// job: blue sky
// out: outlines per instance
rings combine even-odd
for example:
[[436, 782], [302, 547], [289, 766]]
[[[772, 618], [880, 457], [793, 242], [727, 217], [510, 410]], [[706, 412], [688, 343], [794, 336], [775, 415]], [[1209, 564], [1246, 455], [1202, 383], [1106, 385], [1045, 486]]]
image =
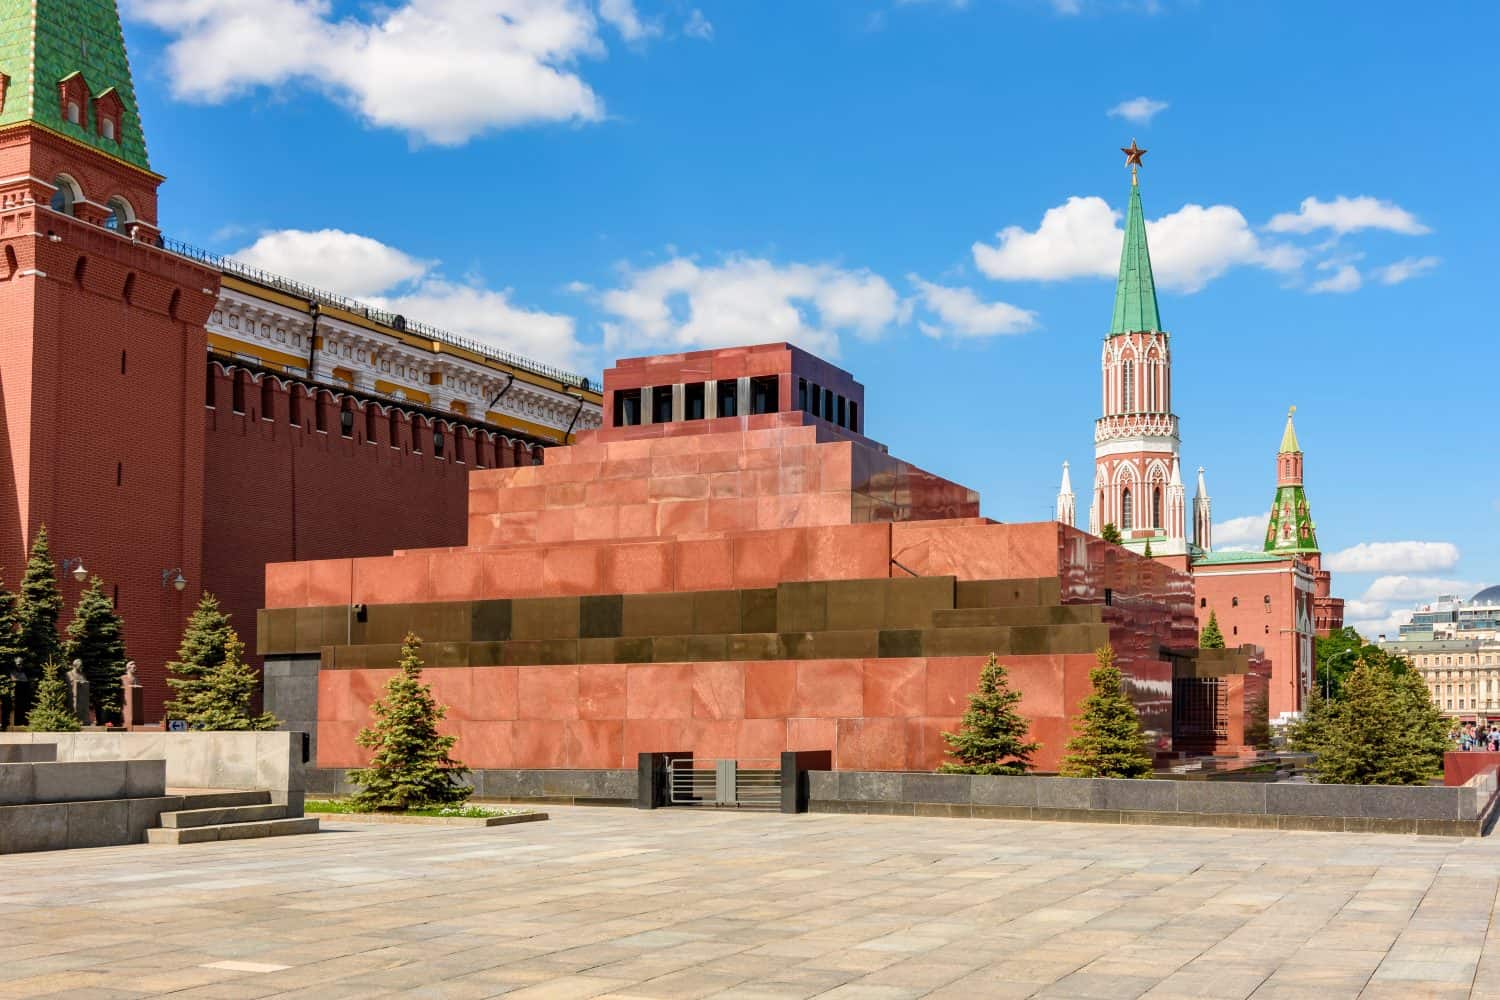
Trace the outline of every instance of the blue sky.
[[160, 217], [166, 232], [593, 376], [615, 356], [789, 338], [835, 358], [867, 385], [869, 431], [900, 456], [981, 490], [986, 515], [1008, 521], [1049, 517], [1063, 459], [1086, 471], [1091, 462], [1100, 339], [1108, 326], [1128, 176], [1117, 148], [1135, 137], [1149, 150], [1141, 180], [1164, 323], [1174, 336], [1175, 408], [1182, 421], [1185, 471], [1206, 465], [1220, 543], [1252, 540], [1274, 491], [1274, 454], [1288, 405], [1296, 404], [1314, 516], [1352, 619], [1374, 632], [1421, 599], [1500, 581], [1500, 472], [1491, 433], [1498, 412], [1492, 287], [1497, 254], [1492, 101], [1500, 80], [1492, 49], [1500, 19], [1492, 5], [1366, 3], [1357, 18], [1342, 4], [1073, 0], [387, 0], [382, 5], [300, 0], [125, 0], [126, 32], [154, 168], [166, 174]]

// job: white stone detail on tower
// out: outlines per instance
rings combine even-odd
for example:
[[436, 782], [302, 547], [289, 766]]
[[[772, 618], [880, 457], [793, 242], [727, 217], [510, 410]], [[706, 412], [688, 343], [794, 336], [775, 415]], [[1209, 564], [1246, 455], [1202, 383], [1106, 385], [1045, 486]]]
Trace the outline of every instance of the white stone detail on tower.
[[1196, 493], [1193, 502], [1194, 521], [1193, 544], [1204, 551], [1211, 551], [1211, 534], [1212, 530], [1211, 499], [1205, 486], [1205, 469], [1200, 466], [1197, 471]]
[[1166, 528], [1169, 539], [1185, 541], [1186, 535], [1186, 513], [1185, 488], [1180, 475], [1180, 463], [1178, 457], [1174, 455], [1171, 467], [1171, 475], [1167, 491], [1167, 523]]
[[1062, 476], [1060, 489], [1057, 498], [1055, 519], [1059, 522], [1072, 526], [1076, 526], [1076, 498], [1071, 486], [1069, 470], [1069, 463], [1065, 461], [1062, 468]]

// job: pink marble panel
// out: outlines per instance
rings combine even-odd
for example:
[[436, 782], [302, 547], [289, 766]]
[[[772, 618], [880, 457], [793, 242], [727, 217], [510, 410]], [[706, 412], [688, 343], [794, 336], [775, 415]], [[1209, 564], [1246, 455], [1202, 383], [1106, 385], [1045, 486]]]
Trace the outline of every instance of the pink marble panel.
[[543, 589], [543, 569], [545, 553], [542, 549], [532, 548], [509, 551], [487, 552], [482, 556], [484, 571], [484, 598], [493, 599], [539, 596]]
[[619, 768], [627, 765], [624, 759], [624, 734], [625, 724], [621, 719], [591, 720], [586, 719], [568, 723], [569, 766], [576, 768]]
[[549, 720], [545, 721], [518, 721], [512, 724], [513, 768], [567, 768], [572, 743], [568, 729], [570, 722]]
[[884, 523], [809, 528], [806, 534], [808, 549], [808, 573], [810, 578], [826, 580], [872, 579], [885, 578], [891, 575], [890, 526]]
[[485, 719], [485, 715], [476, 713], [473, 695], [473, 671], [468, 668], [443, 668], [423, 671], [423, 681], [430, 685], [434, 698], [438, 704], [444, 707], [447, 721], [464, 721], [472, 719]]
[[513, 737], [514, 722], [487, 720], [483, 721], [464, 721], [457, 724], [455, 734], [458, 738], [453, 751], [454, 756], [472, 769], [497, 768], [514, 768]]
[[441, 557], [434, 555], [429, 559], [430, 596], [433, 601], [466, 601], [476, 599], [484, 593], [484, 557], [476, 553], [445, 553]]
[[693, 716], [693, 664], [634, 664], [627, 667], [627, 717], [633, 719], [687, 719]]
[[863, 715], [874, 717], [909, 717], [924, 714], [926, 707], [926, 662], [921, 659], [865, 659], [863, 665]]
[[837, 743], [839, 721], [831, 718], [800, 718], [794, 717], [786, 720], [788, 750], [835, 750]]
[[735, 753], [739, 760], [763, 760], [779, 758], [780, 753], [789, 748], [786, 722], [781, 719], [747, 719], [740, 722]]
[[590, 720], [621, 719], [626, 716], [627, 665], [621, 664], [580, 665], [579, 670], [578, 711], [580, 718]]
[[605, 567], [606, 553], [612, 551], [610, 547], [602, 543], [553, 546], [547, 549], [544, 559], [542, 577], [543, 593], [554, 595], [578, 595], [615, 592], [602, 585], [607, 576]]
[[705, 662], [692, 664], [693, 717], [700, 719], [738, 719], [745, 717], [745, 664], [730, 662]]
[[518, 707], [518, 718], [522, 720], [566, 720], [579, 718], [579, 668], [575, 666], [553, 666], [517, 667]]
[[884, 719], [844, 718], [838, 720], [837, 744], [835, 750], [835, 768], [842, 770], [903, 770], [907, 760], [907, 728], [905, 719]]
[[469, 718], [476, 720], [513, 720], [517, 718], [518, 708], [518, 667], [493, 666], [472, 668], [471, 697], [472, 701]]
[[862, 661], [854, 660], [812, 660], [796, 662], [796, 689], [795, 714], [804, 717], [829, 717], [860, 716], [863, 711], [864, 686]]
[[732, 589], [734, 585], [732, 541], [725, 538], [703, 538], [678, 541], [674, 547], [674, 589], [678, 591], [723, 590]]
[[796, 663], [792, 661], [746, 661], [745, 666], [745, 717], [762, 719], [787, 717], [794, 714], [797, 703], [796, 674]]

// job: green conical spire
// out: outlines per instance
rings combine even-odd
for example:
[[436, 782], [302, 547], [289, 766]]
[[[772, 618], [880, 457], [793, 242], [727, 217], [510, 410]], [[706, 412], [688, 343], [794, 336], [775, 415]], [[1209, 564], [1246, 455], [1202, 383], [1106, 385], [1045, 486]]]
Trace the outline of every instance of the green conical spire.
[[1136, 332], [1161, 330], [1139, 187], [1133, 170], [1131, 189], [1110, 335]]
[[[116, 0], [0, 0], [0, 72], [4, 77], [4, 94], [0, 104], [0, 129], [25, 122], [33, 122], [138, 167], [150, 170]], [[101, 136], [92, 100], [113, 89], [124, 108], [116, 139]], [[60, 95], [60, 84], [74, 74], [81, 74], [89, 95], [78, 124], [68, 121]]]
[[1293, 423], [1293, 417], [1296, 407], [1292, 406], [1289, 410], [1285, 429], [1279, 450], [1279, 454], [1301, 453]]

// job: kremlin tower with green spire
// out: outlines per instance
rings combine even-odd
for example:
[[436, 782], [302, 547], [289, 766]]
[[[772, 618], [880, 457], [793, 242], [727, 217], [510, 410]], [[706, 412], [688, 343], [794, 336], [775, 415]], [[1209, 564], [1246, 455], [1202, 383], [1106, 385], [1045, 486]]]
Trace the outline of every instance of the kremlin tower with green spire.
[[[1095, 423], [1096, 462], [1090, 498], [1089, 531], [1099, 535], [1112, 524], [1128, 548], [1166, 559], [1185, 570], [1193, 546], [1189, 543], [1186, 492], [1181, 469], [1178, 419], [1171, 409], [1171, 337], [1162, 328], [1148, 244], [1138, 173], [1145, 152], [1134, 141], [1124, 152], [1131, 171], [1131, 184], [1112, 319], [1104, 340], [1101, 357], [1103, 414]], [[1071, 523], [1072, 487], [1065, 481], [1058, 500], [1058, 519]], [[1194, 521], [1199, 522], [1208, 502], [1200, 487]]]

